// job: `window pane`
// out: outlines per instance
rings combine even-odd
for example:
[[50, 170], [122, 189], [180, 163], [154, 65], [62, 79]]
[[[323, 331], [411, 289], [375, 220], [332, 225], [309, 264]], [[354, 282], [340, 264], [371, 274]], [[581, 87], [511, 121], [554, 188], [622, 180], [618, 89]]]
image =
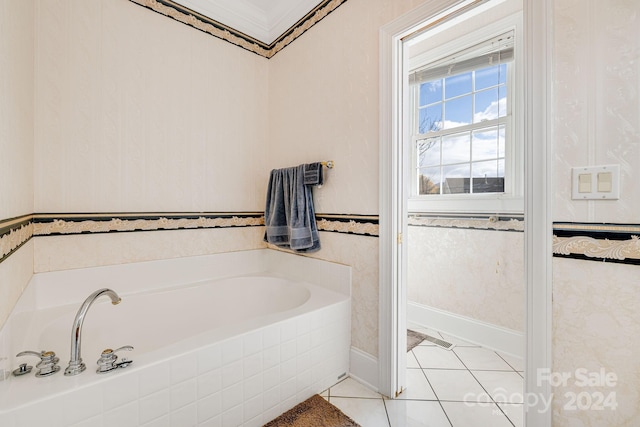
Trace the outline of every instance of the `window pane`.
[[499, 80], [500, 84], [504, 84], [506, 83], [507, 75], [507, 64], [500, 64], [499, 69]]
[[420, 109], [419, 114], [419, 125], [418, 133], [423, 134], [432, 131], [436, 131], [442, 129], [442, 103], [438, 103], [428, 107]]
[[444, 181], [442, 184], [442, 190], [443, 194], [451, 194], [470, 193], [470, 164], [462, 164], [464, 165], [444, 166], [443, 169], [443, 175]]
[[472, 122], [472, 95], [468, 95], [463, 97], [454, 99], [446, 102], [444, 107], [445, 111], [444, 129], [449, 129], [464, 125], [471, 124]]
[[466, 132], [457, 134], [445, 136], [442, 137], [442, 164], [449, 164], [466, 162], [470, 162], [470, 132]]
[[440, 165], [440, 138], [430, 138], [430, 139], [419, 141], [417, 146], [419, 167], [438, 165]]
[[505, 158], [505, 136], [506, 128], [504, 125], [500, 125], [498, 133], [499, 134], [498, 145], [498, 157], [501, 158]]
[[461, 74], [445, 78], [445, 99], [450, 99], [454, 97], [469, 93], [472, 91], [472, 72]]
[[419, 105], [422, 106], [436, 102], [442, 101], [442, 79], [437, 80], [428, 82], [420, 84], [420, 101]]
[[433, 168], [423, 168], [419, 169], [418, 180], [418, 194], [421, 195], [440, 194], [441, 182], [440, 167], [435, 167]]
[[505, 117], [507, 114], [507, 90], [506, 86], [500, 86], [499, 89], [499, 117]]
[[473, 132], [472, 149], [472, 160], [476, 161], [481, 160], [494, 159], [498, 159], [498, 128], [487, 129]]
[[493, 66], [478, 70], [475, 73], [475, 89], [479, 90], [491, 87], [496, 86], [500, 83], [500, 65]]
[[499, 193], [504, 192], [504, 168], [502, 162], [502, 172], [499, 167], [500, 161], [494, 160], [492, 161], [478, 162], [472, 164], [473, 176], [473, 193]]
[[474, 117], [474, 123], [478, 123], [487, 120], [493, 120], [499, 118], [499, 107], [498, 88], [484, 90], [475, 94]]

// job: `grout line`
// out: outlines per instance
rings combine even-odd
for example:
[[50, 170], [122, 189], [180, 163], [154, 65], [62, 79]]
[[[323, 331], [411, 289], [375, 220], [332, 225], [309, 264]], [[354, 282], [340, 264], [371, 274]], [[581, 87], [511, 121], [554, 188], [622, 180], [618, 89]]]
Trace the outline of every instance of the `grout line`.
[[[446, 417], [450, 425], [453, 426], [453, 425], [446, 411], [443, 406], [441, 401], [426, 374], [425, 369], [421, 369], [424, 377], [432, 390], [433, 393], [436, 398], [438, 403]], [[418, 359], [418, 363], [421, 367], [420, 361]]]
[[385, 400], [386, 399], [382, 398], [383, 404], [384, 410], [385, 408], [385, 413], [387, 418], [387, 422], [389, 427], [392, 427], [391, 424], [390, 418], [388, 413], [388, 409], [387, 409]]
[[[438, 402], [451, 426], [453, 425], [442, 403], [443, 402], [468, 403], [468, 401], [446, 400], [439, 399], [425, 372], [426, 369], [435, 370], [460, 370], [469, 372], [491, 400], [491, 402], [476, 402], [479, 403], [491, 403], [500, 410], [510, 424], [515, 427], [515, 423], [509, 418], [503, 409], [494, 399], [484, 386], [473, 373], [471, 369], [467, 366], [460, 356], [455, 351], [457, 347], [476, 348], [485, 348], [478, 345], [463, 345], [455, 344], [455, 347], [450, 350], [457, 357], [464, 367], [463, 369], [439, 368], [424, 368], [415, 354], [413, 354], [413, 349], [410, 351], [420, 367]], [[479, 369], [475, 371], [488, 372], [515, 372], [524, 378], [521, 372], [518, 371], [501, 356], [497, 352], [493, 351], [513, 370], [501, 370]], [[428, 401], [425, 399], [403, 399], [407, 401]], [[444, 341], [448, 340], [440, 332], [435, 331]], [[415, 368], [406, 368], [409, 369], [417, 369]], [[524, 402], [522, 404], [524, 408]]]
[[462, 360], [460, 356], [456, 353], [454, 348], [454, 353], [458, 358], [462, 364], [466, 367], [468, 371], [481, 387], [482, 388], [493, 403], [503, 414], [508, 421], [508, 422], [512, 424], [513, 427], [515, 427], [514, 423], [513, 423], [504, 411], [502, 407], [499, 406], [493, 397], [487, 390], [485, 387], [478, 379]]
[[[441, 408], [451, 427], [453, 427], [453, 425], [447, 413], [442, 404], [441, 400], [439, 399], [437, 394], [435, 390], [429, 380], [424, 369], [423, 370], [422, 365], [415, 354], [414, 355], [415, 359], [417, 360], [418, 364], [421, 368], [422, 373], [426, 380], [432, 390], [433, 393], [436, 398], [438, 403]], [[413, 350], [410, 351], [413, 353]]]
[[[438, 371], [444, 370], [445, 371], [468, 371], [469, 369], [465, 367], [464, 368], [456, 367], [424, 367], [423, 370]], [[505, 371], [508, 372], [512, 372], [510, 371]]]
[[349, 399], [356, 399], [371, 400], [375, 400], [382, 399], [382, 397], [369, 397], [349, 396], [342, 396], [337, 395], [333, 396], [330, 396], [334, 398]]
[[513, 369], [513, 371], [518, 372], [517, 369], [516, 369], [503, 357], [497, 352], [495, 352], [498, 356], [499, 357]]

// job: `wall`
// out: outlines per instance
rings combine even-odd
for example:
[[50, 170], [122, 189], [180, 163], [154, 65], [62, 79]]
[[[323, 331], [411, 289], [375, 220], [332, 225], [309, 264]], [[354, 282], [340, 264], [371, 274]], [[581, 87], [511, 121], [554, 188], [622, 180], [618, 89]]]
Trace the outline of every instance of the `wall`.
[[[33, 213], [33, 155], [34, 143], [33, 126], [34, 104], [33, 72], [34, 64], [34, 0], [1, 0], [0, 5], [0, 247], [0, 260], [8, 249], [11, 232], [17, 233], [15, 228], [7, 227], [8, 219], [24, 216]], [[4, 323], [19, 296], [29, 280], [33, 270], [33, 249], [32, 242], [28, 242], [0, 263], [0, 326]]]
[[[269, 60], [269, 139], [270, 143], [269, 162], [276, 167], [324, 159], [334, 160], [337, 166], [327, 173], [326, 185], [315, 191], [316, 212], [369, 215], [378, 213], [379, 91], [379, 28], [423, 2], [416, 0], [350, 0]], [[355, 256], [362, 261], [359, 268], [354, 269], [352, 281], [352, 345], [376, 358], [378, 353], [378, 241], [372, 237], [351, 234], [335, 238], [349, 249], [333, 248], [333, 238], [314, 256], [348, 264]]]
[[[638, 95], [640, 91], [640, 3], [634, 0], [610, 0], [606, 2], [567, 0], [555, 0], [554, 5], [553, 68], [554, 114], [554, 221], [578, 223], [599, 223], [602, 230], [607, 230], [603, 223], [640, 224], [640, 103]], [[640, 417], [640, 363], [638, 359], [640, 328], [638, 281], [639, 266], [574, 259], [555, 258], [553, 265], [553, 371], [573, 374], [567, 385], [554, 389], [554, 426], [636, 426]], [[621, 196], [619, 201], [571, 201], [570, 167], [619, 163], [621, 167]], [[573, 410], [564, 393], [614, 393], [618, 404], [616, 410]], [[590, 372], [598, 372], [602, 368], [618, 376], [615, 387], [579, 387], [574, 379], [576, 368], [585, 368]], [[627, 260], [640, 258], [640, 248], [627, 235]], [[602, 239], [588, 239], [589, 246], [604, 248], [610, 243]]]
[[407, 300], [411, 302], [463, 316], [471, 319], [523, 333], [525, 329], [524, 237], [522, 231], [500, 231], [493, 229], [482, 229], [409, 225], [407, 238], [408, 250], [408, 269]]
[[[268, 69], [266, 59], [148, 10], [127, 0], [66, 0], [58, 2], [37, 2], [36, 30], [35, 211], [39, 213], [69, 213], [140, 212], [253, 212], [262, 210], [269, 165], [264, 162], [267, 148]], [[250, 228], [125, 233], [37, 237], [35, 244], [36, 272], [262, 247], [257, 230]]]

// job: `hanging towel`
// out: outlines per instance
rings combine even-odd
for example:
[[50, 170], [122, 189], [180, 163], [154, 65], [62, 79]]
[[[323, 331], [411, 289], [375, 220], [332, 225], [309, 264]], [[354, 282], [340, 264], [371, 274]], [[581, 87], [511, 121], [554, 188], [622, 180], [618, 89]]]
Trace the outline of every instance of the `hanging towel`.
[[[320, 244], [315, 217], [311, 187], [306, 184], [306, 170], [308, 165], [301, 165], [296, 167], [272, 170], [268, 186], [265, 213], [265, 222], [266, 228], [264, 240], [277, 246], [291, 249], [300, 252], [310, 252], [320, 249]], [[308, 182], [321, 182], [322, 178], [321, 164], [320, 172], [310, 170]]]
[[313, 163], [304, 165], [304, 185], [323, 185], [323, 168], [321, 162], [317, 162]]

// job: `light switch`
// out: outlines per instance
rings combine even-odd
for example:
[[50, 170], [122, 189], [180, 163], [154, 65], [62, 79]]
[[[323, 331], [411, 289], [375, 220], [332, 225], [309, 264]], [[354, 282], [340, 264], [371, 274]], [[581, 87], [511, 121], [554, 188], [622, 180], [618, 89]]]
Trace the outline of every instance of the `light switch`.
[[615, 200], [620, 198], [620, 165], [602, 165], [598, 166], [576, 167], [572, 168], [572, 199], [577, 200]]
[[581, 193], [591, 193], [592, 183], [592, 174], [588, 173], [590, 174], [579, 174], [578, 179], [578, 192]]
[[597, 174], [597, 192], [612, 192], [612, 172], [602, 172]]

